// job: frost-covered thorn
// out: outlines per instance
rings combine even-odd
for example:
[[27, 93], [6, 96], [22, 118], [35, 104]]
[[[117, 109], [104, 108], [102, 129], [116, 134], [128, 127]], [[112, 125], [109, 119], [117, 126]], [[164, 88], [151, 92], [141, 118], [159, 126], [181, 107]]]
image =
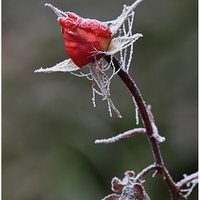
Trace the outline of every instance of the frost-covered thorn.
[[152, 137], [159, 143], [161, 143], [165, 141], [165, 137], [164, 137], [160, 135], [159, 134], [158, 128], [157, 127], [155, 123], [153, 114], [151, 110], [151, 105], [147, 105], [147, 108], [150, 120], [151, 120], [151, 124], [153, 131], [153, 133], [151, 137]]

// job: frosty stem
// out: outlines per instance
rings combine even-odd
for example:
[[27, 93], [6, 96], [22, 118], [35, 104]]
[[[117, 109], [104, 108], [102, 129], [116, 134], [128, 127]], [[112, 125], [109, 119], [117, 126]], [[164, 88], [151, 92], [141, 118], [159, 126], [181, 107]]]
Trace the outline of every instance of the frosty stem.
[[176, 200], [180, 197], [178, 188], [177, 187], [171, 176], [165, 166], [163, 160], [160, 150], [158, 142], [154, 136], [154, 129], [152, 121], [152, 117], [149, 112], [147, 107], [137, 86], [135, 82], [133, 80], [128, 73], [121, 69], [120, 68], [120, 63], [117, 59], [116, 57], [106, 56], [105, 55], [105, 60], [109, 63], [110, 63], [112, 59], [113, 66], [118, 73], [119, 76], [127, 87], [133, 96], [140, 112], [141, 116], [144, 126], [146, 129], [146, 134], [147, 136], [152, 149], [153, 156], [155, 164], [157, 167], [157, 173], [159, 173], [162, 175], [163, 179], [166, 183], [167, 184], [170, 191], [172, 200]]

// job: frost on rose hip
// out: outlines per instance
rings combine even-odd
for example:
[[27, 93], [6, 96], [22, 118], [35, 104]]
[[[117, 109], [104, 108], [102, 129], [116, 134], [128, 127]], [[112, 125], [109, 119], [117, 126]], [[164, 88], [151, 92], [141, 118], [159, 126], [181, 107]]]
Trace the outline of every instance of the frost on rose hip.
[[107, 51], [107, 50], [111, 41], [111, 33], [112, 35], [110, 28], [106, 25], [96, 20], [92, 19], [86, 19], [82, 18], [75, 14], [70, 12], [68, 12], [67, 14], [66, 12], [66, 17], [59, 17], [58, 20], [62, 28], [62, 33], [64, 40], [66, 52], [68, 55], [78, 67], [82, 67], [87, 64], [96, 60], [102, 57], [102, 54], [95, 55], [96, 50], [97, 51], [102, 51], [100, 52]]
[[[130, 6], [124, 5], [121, 15], [116, 19], [111, 21], [103, 22], [93, 19], [85, 19], [71, 12], [64, 12], [48, 3], [44, 4], [53, 10], [58, 17], [57, 19], [61, 27], [66, 53], [68, 54], [69, 58], [59, 63], [52, 67], [43, 69], [41, 68], [34, 71], [47, 73], [58, 72], [68, 72], [79, 77], [85, 77], [92, 82], [92, 92], [93, 96], [92, 99], [94, 107], [96, 107], [95, 96], [96, 94], [102, 96], [102, 100], [107, 100], [110, 116], [112, 116], [112, 109], [120, 119], [122, 117], [118, 109], [116, 108], [111, 99], [110, 86], [112, 78], [117, 74], [119, 70], [122, 70], [128, 73], [132, 58], [133, 50], [133, 43], [143, 35], [139, 33], [133, 34], [132, 30], [134, 17], [134, 10], [142, 0], [138, 0]], [[120, 68], [117, 72], [113, 67], [114, 54], [118, 54], [117, 56], [120, 62]], [[89, 73], [83, 73], [81, 70], [84, 65], [89, 69]], [[79, 70], [79, 75], [73, 72]], [[118, 36], [114, 37], [117, 33]]]

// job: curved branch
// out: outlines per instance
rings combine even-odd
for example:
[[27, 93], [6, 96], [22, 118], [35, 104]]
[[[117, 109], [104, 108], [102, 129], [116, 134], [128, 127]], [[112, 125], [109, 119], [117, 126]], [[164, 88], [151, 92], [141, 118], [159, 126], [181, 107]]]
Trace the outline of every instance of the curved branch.
[[154, 164], [151, 165], [142, 170], [135, 178], [135, 182], [137, 182], [141, 180], [142, 180], [143, 177], [150, 171], [154, 169], [159, 170], [163, 167], [162, 166]]
[[175, 183], [172, 178], [165, 166], [163, 160], [158, 143], [158, 142], [155, 136], [155, 124], [153, 118], [152, 120], [152, 115], [149, 111], [136, 84], [127, 72], [126, 72], [120, 68], [120, 63], [117, 59], [116, 57], [112, 57], [107, 55], [103, 57], [109, 64], [112, 61], [115, 71], [117, 71], [119, 76], [127, 87], [133, 96], [140, 112], [141, 116], [144, 126], [146, 129], [146, 134], [148, 138], [153, 153], [153, 157], [156, 165], [160, 166], [159, 170], [158, 168], [158, 173], [160, 173], [167, 184], [173, 200], [177, 200], [180, 196]]

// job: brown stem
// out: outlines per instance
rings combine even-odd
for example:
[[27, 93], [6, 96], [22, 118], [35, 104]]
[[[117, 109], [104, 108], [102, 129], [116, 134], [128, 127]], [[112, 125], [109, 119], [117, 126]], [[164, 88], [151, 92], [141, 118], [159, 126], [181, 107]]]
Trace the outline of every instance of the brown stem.
[[113, 66], [118, 73], [119, 76], [127, 87], [133, 96], [140, 112], [143, 122], [145, 128], [146, 128], [148, 139], [152, 149], [154, 161], [157, 166], [160, 166], [159, 170], [158, 168], [158, 173], [160, 173], [167, 184], [170, 191], [172, 200], [177, 200], [179, 197], [179, 191], [178, 191], [175, 183], [166, 168], [164, 164], [163, 160], [158, 143], [154, 136], [154, 129], [152, 124], [152, 120], [146, 105], [138, 88], [136, 84], [130, 76], [130, 75], [120, 68], [120, 63], [117, 59], [116, 57], [106, 56], [105, 55], [105, 59], [109, 64], [112, 60]]

